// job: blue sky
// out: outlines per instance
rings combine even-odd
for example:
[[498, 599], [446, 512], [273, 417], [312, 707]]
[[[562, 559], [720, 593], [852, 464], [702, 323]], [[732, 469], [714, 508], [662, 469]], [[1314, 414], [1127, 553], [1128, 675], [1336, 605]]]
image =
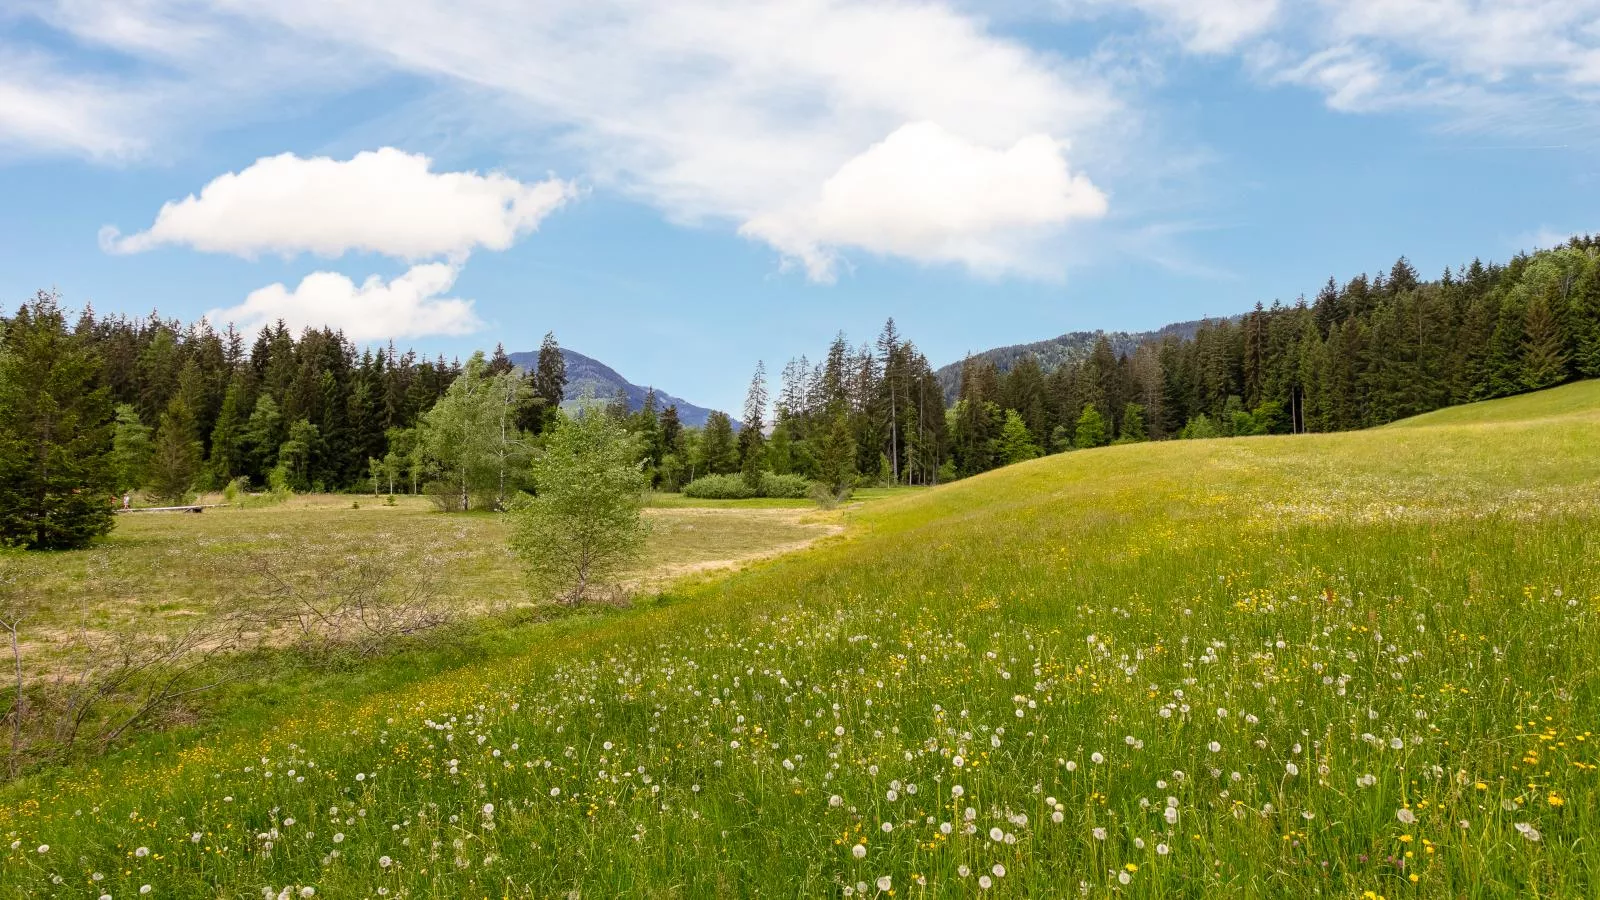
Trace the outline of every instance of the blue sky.
[[356, 338], [463, 356], [475, 348], [532, 349], [549, 329], [566, 345], [695, 402], [736, 409], [752, 366], [820, 352], [837, 329], [868, 340], [891, 315], [937, 366], [976, 350], [1084, 329], [1142, 329], [1313, 293], [1326, 278], [1385, 268], [1403, 252], [1428, 276], [1478, 255], [1493, 260], [1600, 226], [1595, 103], [1600, 97], [1600, 2], [1186, 0], [960, 3], [557, 0], [539, 4], [418, 0], [284, 0], [264, 5], [190, 0], [16, 0], [0, 14], [0, 299], [9, 308], [42, 287], [105, 311], [340, 326]]

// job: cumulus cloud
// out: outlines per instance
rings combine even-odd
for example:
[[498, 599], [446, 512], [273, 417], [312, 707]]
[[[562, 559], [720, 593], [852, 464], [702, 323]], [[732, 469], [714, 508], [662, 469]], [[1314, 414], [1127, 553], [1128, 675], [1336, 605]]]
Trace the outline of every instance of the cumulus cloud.
[[528, 184], [501, 174], [480, 175], [474, 172], [432, 172], [429, 157], [384, 147], [343, 161], [324, 157], [302, 158], [291, 153], [261, 159], [239, 172], [220, 175], [195, 195], [163, 205], [150, 229], [123, 237], [110, 225], [101, 232], [102, 246], [111, 253], [137, 253], [162, 245], [183, 245], [199, 250], [252, 257], [264, 252], [289, 256], [305, 252], [333, 258], [349, 251], [365, 251], [411, 260], [445, 256], [461, 258], [477, 247], [503, 251], [576, 194], [573, 185], [555, 178]]
[[452, 263], [437, 262], [412, 266], [407, 272], [388, 281], [374, 275], [359, 284], [336, 272], [316, 272], [306, 276], [292, 291], [280, 282], [251, 292], [241, 305], [209, 312], [207, 318], [216, 322], [231, 322], [247, 332], [283, 319], [292, 329], [325, 326], [343, 331], [347, 337], [357, 342], [428, 335], [466, 335], [482, 327], [471, 301], [440, 296], [452, 289], [460, 269]]
[[1064, 143], [1043, 135], [1026, 136], [1004, 150], [983, 146], [953, 134], [931, 121], [906, 124], [846, 163], [822, 185], [816, 202], [790, 212], [759, 216], [746, 223], [742, 232], [765, 240], [804, 264], [813, 280], [832, 280], [836, 261], [828, 247], [846, 246], [928, 262], [959, 262], [981, 271], [999, 272], [1027, 266], [1017, 253], [1031, 233], [1075, 219], [1105, 214], [1107, 197], [1084, 176], [1071, 172], [1063, 155]]
[[[262, 45], [336, 46], [343, 78], [382, 78], [398, 72], [433, 85], [469, 133], [515, 145], [536, 134], [541, 155], [574, 160], [593, 184], [651, 204], [673, 221], [738, 228], [781, 217], [791, 230], [811, 227], [796, 211], [816, 203], [825, 181], [908, 122], [930, 122], [976, 147], [1005, 152], [1032, 135], [1082, 146], [1123, 109], [1113, 89], [1088, 63], [1074, 63], [990, 31], [982, 18], [943, 4], [900, 0], [806, 0], [784, 3], [731, 4], [716, 0], [560, 0], [520, 5], [491, 0], [346, 0], [291, 0], [199, 10], [188, 0], [32, 0], [74, 11], [49, 19], [54, 26], [141, 58], [179, 59], [195, 72], [225, 68], [205, 55], [218, 39], [193, 40], [188, 34], [233, 34], [231, 77], [240, 79]], [[864, 246], [819, 232], [787, 236], [783, 247], [815, 246], [837, 255]], [[946, 257], [947, 233], [930, 234], [940, 246], [895, 244], [918, 259]], [[164, 240], [160, 221], [147, 235], [115, 244], [126, 250]], [[175, 19], [190, 29], [162, 47], [160, 23]], [[176, 228], [177, 240], [193, 244], [203, 237], [201, 227]], [[1002, 242], [975, 223], [970, 242]], [[1094, 160], [1079, 158], [1077, 164], [1092, 174]], [[1021, 259], [1021, 247], [1003, 256]]]

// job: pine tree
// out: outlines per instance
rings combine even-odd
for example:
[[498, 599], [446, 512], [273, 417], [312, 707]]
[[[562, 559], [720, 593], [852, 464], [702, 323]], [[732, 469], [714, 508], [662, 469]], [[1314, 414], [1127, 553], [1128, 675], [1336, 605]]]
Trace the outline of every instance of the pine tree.
[[1122, 418], [1118, 442], [1123, 443], [1141, 442], [1147, 440], [1147, 436], [1143, 406], [1137, 403], [1129, 402], [1125, 407]]
[[1572, 364], [1580, 376], [1590, 378], [1600, 378], [1600, 261], [1591, 259], [1582, 276], [1577, 282], [1569, 308], [1570, 331], [1574, 350]]
[[485, 373], [491, 377], [513, 372], [515, 367], [506, 352], [502, 343], [497, 343], [495, 349], [486, 367]]
[[553, 332], [547, 332], [542, 341], [535, 368], [527, 377], [531, 380], [532, 398], [518, 424], [524, 430], [537, 434], [552, 420], [564, 399], [567, 377], [565, 361]]
[[818, 457], [817, 480], [836, 495], [844, 492], [854, 484], [856, 473], [856, 444], [846, 415], [841, 412], [834, 415], [824, 434]]
[[187, 500], [200, 473], [201, 461], [201, 446], [197, 436], [195, 419], [188, 397], [182, 392], [172, 398], [162, 415], [157, 429], [154, 449], [149, 466], [148, 491], [157, 501], [177, 505]]
[[136, 408], [131, 404], [124, 403], [117, 406], [113, 438], [112, 464], [115, 472], [114, 490], [120, 494], [141, 488], [145, 483], [153, 451], [150, 429], [141, 422]]
[[251, 472], [258, 480], [264, 481], [266, 473], [276, 466], [279, 448], [288, 437], [278, 405], [268, 393], [258, 397], [241, 437], [242, 449]]
[[1486, 375], [1484, 397], [1502, 397], [1520, 392], [1524, 386], [1524, 369], [1522, 355], [1525, 339], [1526, 309], [1509, 299], [1501, 305], [1499, 320], [1492, 335], [1485, 364]]
[[759, 484], [762, 471], [766, 468], [764, 439], [765, 411], [768, 400], [764, 363], [758, 362], [748, 390], [743, 413], [744, 419], [738, 442], [741, 472], [746, 486], [754, 490]]
[[730, 417], [719, 411], [714, 411], [709, 414], [701, 436], [699, 467], [706, 474], [729, 474], [739, 470], [740, 460]]
[[82, 547], [112, 527], [110, 496], [115, 474], [112, 462], [112, 408], [108, 389], [103, 385], [100, 362], [79, 337], [70, 336], [56, 296], [42, 292], [16, 314], [0, 334], [0, 545], [18, 545], [32, 549], [64, 549]]
[[244, 448], [245, 408], [245, 391], [243, 378], [237, 375], [229, 381], [211, 436], [211, 446], [208, 462], [212, 478], [217, 484], [224, 485], [247, 472]]
[[1531, 391], [1552, 386], [1565, 381], [1568, 360], [1561, 320], [1551, 311], [1546, 297], [1537, 295], [1528, 305], [1525, 320], [1521, 384]]

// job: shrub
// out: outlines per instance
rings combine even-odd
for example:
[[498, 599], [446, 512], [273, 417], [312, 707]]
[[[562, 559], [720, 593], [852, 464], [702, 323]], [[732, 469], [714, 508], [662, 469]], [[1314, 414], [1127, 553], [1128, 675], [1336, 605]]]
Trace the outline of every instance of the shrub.
[[682, 492], [685, 496], [698, 499], [749, 499], [758, 495], [757, 490], [751, 488], [741, 477], [732, 475], [707, 475], [696, 479], [684, 487]]
[[852, 488], [846, 487], [835, 489], [822, 482], [815, 482], [811, 487], [809, 496], [819, 507], [825, 510], [832, 510], [849, 499], [852, 493]]
[[758, 484], [753, 488], [739, 475], [708, 475], [695, 479], [683, 488], [682, 495], [697, 499], [750, 499], [760, 497], [767, 498], [804, 499], [810, 496], [811, 482], [802, 476], [793, 474], [779, 475], [764, 471], [759, 477]]
[[811, 482], [801, 475], [789, 474], [779, 475], [771, 473], [762, 473], [759, 486], [760, 496], [771, 498], [794, 499], [806, 499], [809, 495]]
[[241, 505], [244, 500], [249, 497], [249, 478], [240, 476], [229, 481], [224, 487], [223, 492], [225, 502], [229, 504]]

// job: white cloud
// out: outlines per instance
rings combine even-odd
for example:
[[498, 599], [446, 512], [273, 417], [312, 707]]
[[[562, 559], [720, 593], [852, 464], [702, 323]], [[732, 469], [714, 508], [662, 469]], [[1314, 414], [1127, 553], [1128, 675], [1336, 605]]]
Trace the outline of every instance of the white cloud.
[[1068, 14], [1090, 14], [1133, 9], [1155, 21], [1165, 35], [1177, 40], [1192, 52], [1209, 54], [1226, 52], [1267, 31], [1274, 23], [1279, 11], [1279, 0], [1056, 0], [1062, 11]]
[[805, 265], [813, 280], [832, 280], [836, 261], [827, 247], [846, 246], [927, 262], [959, 262], [979, 271], [1001, 272], [1028, 267], [1017, 251], [1042, 229], [1074, 219], [1101, 216], [1107, 208], [1106, 196], [1086, 178], [1071, 172], [1062, 154], [1063, 144], [1045, 135], [1024, 136], [1008, 149], [991, 149], [963, 139], [930, 121], [907, 124], [846, 163], [822, 185], [816, 202], [791, 212], [759, 216], [747, 222], [742, 232], [766, 240]]
[[251, 292], [240, 306], [210, 311], [206, 317], [215, 323], [231, 322], [247, 332], [281, 319], [293, 329], [325, 326], [339, 330], [354, 341], [471, 333], [481, 327], [470, 300], [441, 297], [453, 287], [460, 268], [452, 263], [435, 262], [416, 266], [387, 282], [375, 275], [358, 285], [344, 275], [333, 272], [315, 272], [306, 276], [292, 291], [280, 282]]
[[[342, 79], [377, 79], [396, 72], [431, 80], [481, 136], [486, 124], [512, 139], [538, 133], [542, 151], [576, 161], [596, 184], [653, 204], [673, 221], [741, 226], [806, 207], [842, 167], [909, 122], [930, 122], [976, 147], [1002, 152], [1033, 135], [1083, 146], [1121, 107], [1105, 81], [1088, 69], [988, 31], [982, 20], [943, 4], [899, 0], [797, 0], [785, 3], [736, 4], [715, 0], [550, 0], [537, 4], [510, 4], [497, 0], [346, 0], [291, 0], [198, 9], [190, 0], [57, 0], [52, 25], [141, 58], [178, 61], [198, 79], [212, 70], [253, 86], [268, 79], [245, 75], [258, 52], [288, 45], [336, 46]], [[818, 232], [795, 238], [838, 254], [858, 246]], [[187, 26], [166, 45], [159, 24], [174, 20]], [[227, 63], [207, 55], [219, 43], [230, 48]], [[941, 254], [937, 246], [910, 247], [918, 258]], [[1000, 242], [1001, 236], [974, 232], [967, 238]], [[1076, 162], [1092, 173], [1095, 162], [1086, 156]], [[268, 60], [293, 55], [278, 49]]]
[[135, 128], [138, 114], [147, 107], [147, 98], [108, 82], [62, 71], [52, 61], [15, 46], [0, 43], [0, 147], [13, 152], [47, 152], [72, 154], [101, 159], [121, 159], [139, 152], [144, 145]]
[[473, 172], [433, 173], [427, 156], [387, 148], [360, 153], [346, 162], [323, 157], [305, 159], [289, 153], [262, 159], [239, 172], [218, 176], [197, 194], [163, 206], [150, 229], [125, 237], [109, 226], [102, 231], [102, 244], [109, 252], [134, 253], [172, 243], [204, 251], [253, 256], [262, 253], [293, 255], [302, 251], [332, 257], [351, 251], [366, 251], [407, 259], [463, 257], [477, 246], [501, 251], [538, 226], [542, 219], [576, 194], [572, 184], [553, 179], [527, 184], [501, 174], [480, 175]]

